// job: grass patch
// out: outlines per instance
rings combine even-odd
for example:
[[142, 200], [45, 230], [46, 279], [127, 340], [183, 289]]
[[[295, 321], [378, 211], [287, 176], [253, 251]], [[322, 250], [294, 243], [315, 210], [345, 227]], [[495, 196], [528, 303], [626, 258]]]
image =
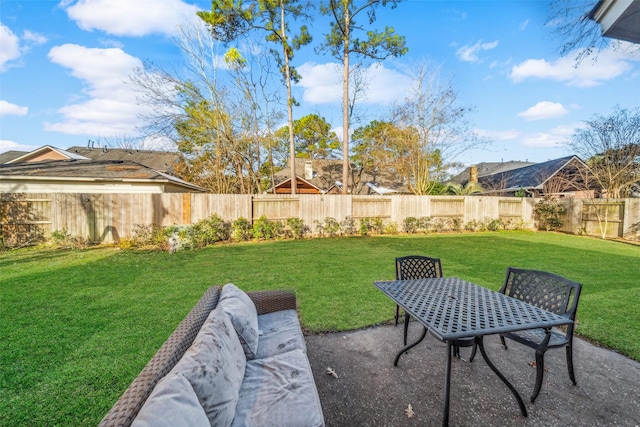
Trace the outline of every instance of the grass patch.
[[336, 238], [223, 245], [172, 254], [164, 252], [125, 252], [107, 248], [82, 251], [37, 250], [29, 249], [0, 253], [0, 425], [96, 425], [209, 286], [231, 282], [246, 290], [293, 288], [297, 293], [303, 326], [310, 331], [349, 330], [391, 320], [395, 305], [372, 285], [373, 280], [394, 278], [394, 257], [418, 253], [441, 258], [445, 276], [457, 276], [495, 290], [502, 285], [507, 266], [548, 270], [584, 284], [578, 315], [577, 333], [640, 361], [640, 284], [639, 278], [640, 247], [589, 238], [552, 233], [502, 232], [488, 233]]

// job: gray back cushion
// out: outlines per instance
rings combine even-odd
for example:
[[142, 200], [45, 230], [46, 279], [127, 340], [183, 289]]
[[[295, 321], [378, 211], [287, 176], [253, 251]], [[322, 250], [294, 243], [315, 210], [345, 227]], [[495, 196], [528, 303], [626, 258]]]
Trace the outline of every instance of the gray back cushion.
[[171, 372], [179, 372], [189, 380], [211, 424], [218, 426], [229, 426], [234, 416], [240, 389], [245, 372], [246, 360], [241, 344], [229, 318], [222, 310], [214, 309], [204, 324], [193, 344]]
[[224, 310], [230, 318], [233, 325], [238, 335], [247, 359], [254, 359], [257, 352], [258, 344], [258, 320], [257, 311], [255, 305], [248, 295], [233, 284], [229, 283], [223, 287], [218, 304], [218, 308]]

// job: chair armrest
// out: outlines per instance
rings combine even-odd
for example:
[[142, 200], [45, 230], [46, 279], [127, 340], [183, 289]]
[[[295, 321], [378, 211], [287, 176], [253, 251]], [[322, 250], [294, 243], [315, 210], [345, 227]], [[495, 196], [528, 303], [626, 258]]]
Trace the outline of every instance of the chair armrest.
[[283, 290], [267, 290], [263, 291], [252, 291], [247, 293], [254, 303], [255, 304], [258, 315], [283, 310], [291, 309], [295, 310], [297, 307], [297, 303], [295, 294], [293, 291]]

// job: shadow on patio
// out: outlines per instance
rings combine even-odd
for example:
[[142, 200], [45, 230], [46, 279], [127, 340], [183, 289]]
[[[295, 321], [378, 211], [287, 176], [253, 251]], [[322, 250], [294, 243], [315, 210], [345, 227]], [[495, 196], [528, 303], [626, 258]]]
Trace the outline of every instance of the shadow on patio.
[[[503, 349], [497, 336], [485, 337], [485, 347], [491, 360], [520, 393], [527, 407], [528, 417], [521, 417], [515, 398], [478, 353], [472, 364], [455, 358], [452, 364], [450, 426], [586, 426], [605, 425], [640, 426], [640, 364], [614, 352], [594, 346], [576, 337], [574, 341], [574, 366], [578, 384], [574, 387], [568, 377], [564, 349], [549, 350], [545, 357], [545, 376], [540, 394], [533, 405], [528, 399], [535, 383], [535, 368], [529, 365], [534, 359], [534, 350], [508, 340], [509, 350]], [[393, 358], [402, 345], [402, 326], [385, 325], [356, 331], [306, 336], [308, 354], [318, 389], [327, 426], [441, 426], [446, 346], [430, 335], [420, 344], [401, 357], [398, 367], [393, 367]], [[411, 323], [410, 338], [416, 336], [422, 328], [416, 323]], [[404, 411], [410, 403], [415, 415], [409, 419]], [[334, 368], [338, 378], [325, 373], [328, 367]], [[468, 357], [471, 348], [462, 348], [462, 357]]]

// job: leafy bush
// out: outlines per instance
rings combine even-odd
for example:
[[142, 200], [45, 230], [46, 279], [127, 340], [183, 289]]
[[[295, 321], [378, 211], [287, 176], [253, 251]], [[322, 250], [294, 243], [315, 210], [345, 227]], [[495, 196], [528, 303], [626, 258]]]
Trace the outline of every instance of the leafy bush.
[[370, 220], [370, 229], [374, 232], [378, 234], [382, 234], [384, 229], [384, 226], [382, 218], [378, 217], [376, 217]]
[[366, 236], [368, 235], [371, 228], [371, 223], [370, 218], [360, 218], [359, 225], [359, 232], [361, 236]]
[[334, 218], [330, 217], [326, 217], [325, 220], [325, 226], [324, 231], [331, 237], [335, 236], [336, 235], [340, 233], [341, 227], [340, 223]]
[[395, 235], [398, 233], [398, 226], [396, 222], [388, 222], [384, 227], [384, 231], [383, 229], [384, 234], [388, 234]]
[[566, 214], [566, 208], [560, 204], [556, 199], [550, 197], [546, 197], [534, 206], [534, 216], [538, 222], [538, 229], [541, 230], [550, 231], [559, 229], [562, 225], [561, 215]]
[[432, 225], [431, 223], [433, 218], [429, 217], [419, 217], [417, 221], [417, 226], [418, 230], [424, 232], [424, 233], [428, 233]]
[[264, 214], [254, 221], [252, 232], [255, 239], [264, 240], [268, 240], [276, 238], [279, 234], [282, 228], [282, 224], [269, 220]]
[[286, 223], [293, 238], [298, 239], [303, 238], [308, 229], [301, 218], [287, 218]]
[[355, 234], [355, 221], [351, 216], [347, 216], [340, 224], [343, 233], [347, 235], [351, 235]]
[[406, 217], [403, 221], [403, 231], [409, 234], [414, 234], [417, 232], [418, 228], [418, 222], [417, 218], [413, 217]]
[[492, 231], [498, 231], [502, 228], [503, 222], [499, 219], [495, 219], [485, 218], [486, 228], [487, 230]]
[[232, 222], [232, 232], [233, 240], [238, 241], [249, 241], [252, 237], [252, 226], [250, 222], [245, 217], [241, 217]]
[[199, 221], [188, 229], [186, 234], [190, 243], [193, 248], [202, 248], [213, 244], [217, 242], [229, 240], [231, 232], [231, 228], [229, 223], [225, 221], [215, 213], [210, 218]]
[[455, 217], [451, 219], [451, 222], [452, 230], [458, 232], [462, 230], [462, 222], [463, 222], [462, 218], [458, 217]]

